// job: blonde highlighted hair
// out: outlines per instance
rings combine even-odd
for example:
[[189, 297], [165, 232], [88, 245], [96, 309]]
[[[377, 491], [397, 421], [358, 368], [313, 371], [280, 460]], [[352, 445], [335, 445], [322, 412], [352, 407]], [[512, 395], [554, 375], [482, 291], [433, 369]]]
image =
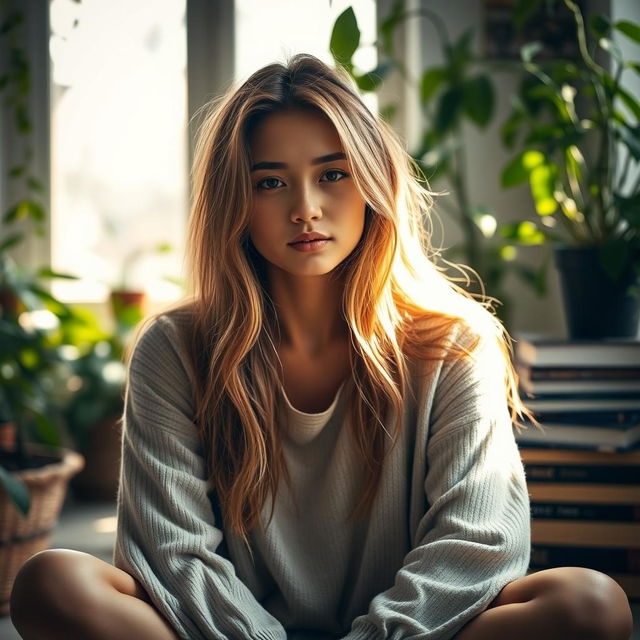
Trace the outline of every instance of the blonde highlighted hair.
[[[353, 442], [367, 470], [366, 488], [351, 516], [364, 515], [375, 497], [385, 459], [400, 430], [403, 400], [409, 392], [407, 358], [430, 360], [471, 357], [475, 344], [464, 350], [446, 342], [446, 337], [457, 323], [471, 326], [475, 335], [497, 340], [504, 356], [504, 385], [513, 420], [526, 413], [517, 393], [517, 379], [510, 360], [510, 340], [499, 322], [482, 304], [463, 291], [436, 266], [427, 228], [433, 198], [416, 166], [391, 128], [367, 109], [347, 75], [334, 70], [312, 56], [300, 53], [284, 64], [270, 64], [213, 103], [199, 130], [193, 173], [193, 202], [189, 226], [188, 253], [192, 297], [187, 303], [193, 318], [188, 346], [195, 379], [195, 421], [200, 432], [212, 484], [228, 526], [246, 541], [249, 531], [260, 522], [260, 512], [270, 497], [272, 506], [281, 478], [288, 479], [282, 451], [282, 406], [275, 392], [284, 377], [275, 344], [279, 324], [268, 294], [263, 260], [250, 242], [248, 231], [252, 200], [250, 133], [271, 113], [292, 109], [313, 109], [328, 118], [339, 135], [354, 180], [366, 203], [365, 230], [357, 248], [338, 268], [345, 281], [342, 310], [352, 338], [351, 374], [356, 390], [348, 413]], [[392, 434], [383, 424], [390, 408], [397, 419]]]

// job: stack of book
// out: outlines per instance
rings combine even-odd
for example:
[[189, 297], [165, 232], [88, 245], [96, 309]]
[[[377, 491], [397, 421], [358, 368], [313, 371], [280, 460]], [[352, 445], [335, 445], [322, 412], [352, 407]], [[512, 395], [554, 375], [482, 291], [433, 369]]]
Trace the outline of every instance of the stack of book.
[[530, 569], [537, 570], [560, 566], [579, 566], [592, 568], [609, 574], [621, 584], [630, 598], [640, 599], [640, 340], [568, 341], [528, 338], [517, 339], [515, 353], [523, 401], [536, 417], [542, 428], [531, 425], [516, 434], [526, 471], [532, 511], [532, 551]]
[[532, 571], [561, 566], [580, 566], [599, 570], [613, 577], [623, 588], [630, 599], [640, 600], [640, 450], [621, 453], [595, 451], [543, 448], [521, 448], [521, 454], [525, 467], [531, 503], [532, 523], [532, 550], [530, 567]]
[[535, 415], [543, 429], [529, 427], [516, 434], [521, 446], [548, 446], [622, 451], [636, 448], [640, 443], [640, 340], [628, 339], [593, 341], [568, 341], [527, 338], [522, 337], [516, 341], [515, 355], [523, 402]]

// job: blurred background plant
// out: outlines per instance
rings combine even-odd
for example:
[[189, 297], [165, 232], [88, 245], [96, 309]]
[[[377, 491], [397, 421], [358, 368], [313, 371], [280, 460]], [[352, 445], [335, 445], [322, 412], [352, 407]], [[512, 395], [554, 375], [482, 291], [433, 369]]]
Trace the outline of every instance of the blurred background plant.
[[617, 38], [622, 37], [640, 45], [640, 24], [625, 20], [612, 23], [604, 15], [592, 14], [587, 26], [578, 5], [572, 0], [545, 1], [541, 0], [519, 0], [518, 24], [523, 25], [540, 6], [555, 16], [563, 10], [570, 13], [575, 31], [577, 56], [561, 58], [545, 59], [545, 44], [539, 41], [531, 42], [521, 49], [522, 66], [525, 71], [510, 114], [502, 129], [502, 137], [506, 146], [517, 153], [502, 171], [502, 184], [505, 189], [528, 182], [535, 209], [536, 240], [550, 245], [597, 246], [601, 263], [613, 281], [617, 280], [632, 263], [640, 273], [640, 101], [624, 87], [623, 74], [640, 74], [640, 61], [624, 59]]
[[[444, 250], [445, 267], [449, 261], [463, 262], [478, 274], [488, 295], [501, 301], [495, 312], [507, 325], [511, 303], [504, 285], [506, 275], [512, 271], [534, 288], [541, 296], [545, 290], [544, 270], [532, 268], [517, 260], [517, 244], [537, 244], [541, 239], [533, 223], [523, 222], [500, 224], [491, 206], [472, 202], [468, 182], [464, 127], [469, 124], [484, 130], [494, 118], [496, 94], [490, 70], [499, 63], [477, 56], [472, 47], [475, 31], [469, 28], [456, 40], [451, 39], [444, 22], [436, 12], [425, 8], [407, 10], [404, 0], [398, 0], [380, 25], [377, 43], [384, 59], [373, 71], [362, 74], [356, 72], [352, 59], [360, 44], [360, 32], [354, 12], [350, 7], [341, 14], [334, 25], [330, 48], [335, 61], [345, 67], [362, 92], [377, 91], [392, 70], [398, 71], [405, 82], [415, 84], [401, 59], [393, 50], [398, 30], [407, 19], [423, 19], [430, 22], [437, 36], [443, 62], [423, 70], [416, 87], [425, 125], [419, 146], [408, 150], [432, 186], [444, 185], [451, 196], [438, 199], [436, 207], [456, 223], [462, 234], [462, 242]], [[478, 280], [472, 275], [467, 287], [473, 294], [482, 291]], [[392, 119], [396, 108], [393, 104], [381, 114], [387, 119]], [[502, 62], [501, 68], [515, 68], [513, 64]], [[451, 271], [452, 277], [460, 273]]]
[[[17, 507], [26, 515], [31, 507], [28, 489], [12, 472], [43, 465], [43, 459], [30, 453], [29, 445], [35, 443], [54, 448], [71, 447], [83, 452], [90, 444], [92, 431], [104, 418], [121, 417], [125, 372], [122, 360], [127, 340], [143, 313], [140, 297], [112, 302], [114, 328], [103, 329], [94, 311], [79, 306], [66, 304], [51, 294], [49, 284], [54, 278], [75, 279], [72, 275], [56, 273], [47, 267], [33, 268], [25, 266], [24, 251], [29, 242], [45, 235], [48, 222], [45, 187], [35, 174], [33, 163], [32, 137], [33, 127], [28, 108], [31, 85], [31, 72], [21, 36], [17, 35], [24, 26], [25, 13], [19, 10], [6, 11], [0, 24], [0, 49], [3, 59], [0, 68], [0, 91], [12, 120], [11, 125], [16, 135], [16, 163], [7, 170], [7, 181], [15, 198], [2, 214], [0, 245], [0, 484]], [[132, 262], [150, 251], [167, 252], [168, 248], [164, 246], [137, 250], [129, 256]]]
[[10, 497], [24, 514], [29, 510], [30, 498], [25, 486], [8, 472], [37, 465], [26, 449], [27, 442], [37, 442], [51, 446], [61, 446], [63, 439], [60, 398], [54, 397], [55, 378], [66, 365], [60, 350], [62, 346], [60, 326], [74, 314], [69, 307], [53, 297], [47, 290], [47, 281], [54, 277], [68, 277], [53, 273], [49, 268], [28, 269], [18, 264], [13, 255], [31, 234], [42, 237], [46, 223], [46, 214], [42, 201], [44, 186], [34, 173], [31, 143], [32, 124], [29, 113], [30, 69], [26, 55], [16, 35], [23, 25], [25, 15], [18, 10], [9, 13], [0, 27], [2, 52], [7, 52], [0, 76], [0, 86], [19, 143], [16, 150], [19, 160], [8, 169], [7, 177], [14, 193], [21, 194], [2, 215], [2, 238], [0, 242], [0, 414], [3, 426], [3, 456], [0, 465], [0, 481]]

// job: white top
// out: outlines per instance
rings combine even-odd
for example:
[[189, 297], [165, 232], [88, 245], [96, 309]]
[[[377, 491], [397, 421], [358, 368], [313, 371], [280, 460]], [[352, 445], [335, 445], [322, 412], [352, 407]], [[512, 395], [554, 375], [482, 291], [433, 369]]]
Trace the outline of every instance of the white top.
[[345, 387], [346, 381], [344, 381], [339, 388], [330, 406], [324, 411], [317, 413], [309, 413], [298, 410], [291, 403], [284, 389], [281, 385], [280, 390], [285, 403], [288, 429], [287, 430], [288, 436], [298, 444], [305, 444], [310, 442], [320, 433], [331, 417], [336, 407], [343, 388]]

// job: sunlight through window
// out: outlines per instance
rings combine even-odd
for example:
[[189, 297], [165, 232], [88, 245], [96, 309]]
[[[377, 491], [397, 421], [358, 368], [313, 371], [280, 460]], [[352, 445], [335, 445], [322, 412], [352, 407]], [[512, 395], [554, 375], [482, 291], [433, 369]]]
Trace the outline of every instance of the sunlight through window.
[[52, 259], [54, 269], [81, 277], [77, 282], [56, 282], [54, 293], [65, 300], [102, 301], [112, 289], [144, 290], [155, 300], [168, 300], [178, 297], [182, 290], [170, 280], [180, 279], [187, 210], [186, 62], [185, 0], [158, 0], [132, 3], [125, 0], [53, 0], [50, 4], [52, 79]]

